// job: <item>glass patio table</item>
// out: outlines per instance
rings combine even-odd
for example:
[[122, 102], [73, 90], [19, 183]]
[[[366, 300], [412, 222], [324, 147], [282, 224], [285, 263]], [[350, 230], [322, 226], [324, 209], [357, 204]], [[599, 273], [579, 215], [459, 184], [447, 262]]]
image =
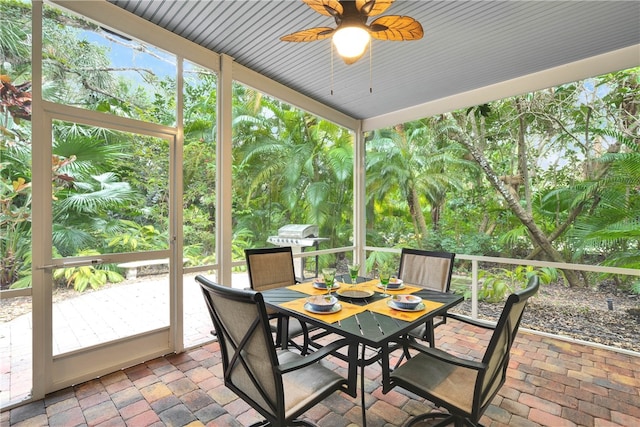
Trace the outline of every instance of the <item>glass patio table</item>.
[[[307, 311], [304, 307], [305, 299], [311, 295], [326, 294], [326, 290], [315, 288], [311, 281], [286, 287], [267, 290], [262, 292], [265, 303], [268, 307], [286, 315], [282, 319], [280, 343], [287, 343], [288, 315], [326, 331], [323, 335], [331, 333], [356, 341], [361, 347], [358, 363], [360, 367], [361, 399], [363, 427], [366, 427], [366, 415], [364, 391], [364, 368], [370, 364], [380, 361], [382, 368], [383, 386], [388, 385], [390, 369], [389, 364], [389, 353], [398, 347], [397, 342], [411, 330], [436, 316], [445, 314], [448, 310], [463, 301], [463, 296], [425, 289], [407, 284], [398, 289], [387, 288], [387, 292], [391, 297], [382, 297], [383, 289], [378, 286], [379, 281], [365, 278], [358, 278], [358, 284], [351, 288], [350, 279], [346, 275], [338, 288], [331, 292], [338, 297], [341, 307], [339, 311], [320, 314]], [[409, 294], [420, 296], [423, 300], [424, 308], [416, 311], [402, 311], [392, 308], [388, 302], [396, 294]], [[371, 296], [356, 298], [347, 298], [339, 295], [346, 289], [357, 289]], [[376, 350], [375, 355], [367, 358], [365, 352], [367, 347]], [[336, 353], [337, 358], [343, 356]]]

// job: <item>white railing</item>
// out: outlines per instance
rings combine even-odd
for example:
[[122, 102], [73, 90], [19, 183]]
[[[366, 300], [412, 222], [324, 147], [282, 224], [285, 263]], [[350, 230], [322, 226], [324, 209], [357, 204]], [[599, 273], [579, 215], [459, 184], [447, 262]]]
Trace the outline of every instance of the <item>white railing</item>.
[[584, 271], [634, 276], [640, 276], [640, 270], [636, 269], [632, 269], [581, 264], [563, 263], [533, 260], [528, 260], [505, 258], [456, 254], [456, 260], [468, 260], [472, 262], [472, 318], [476, 319], [478, 314], [478, 301], [477, 297], [478, 287], [478, 262], [488, 262], [500, 264], [523, 265], [528, 265], [536, 267], [547, 267], [566, 270]]
[[[471, 317], [477, 320], [478, 314], [478, 284], [479, 262], [483, 262], [499, 264], [524, 265], [538, 267], [546, 267], [564, 270], [584, 271], [600, 273], [605, 273], [640, 277], [640, 269], [634, 269], [581, 264], [550, 262], [546, 261], [517, 259], [460, 254], [456, 254], [456, 260], [462, 260], [471, 261], [472, 268], [471, 273], [471, 277], [472, 281], [471, 286], [471, 308], [472, 310]], [[354, 247], [342, 247], [316, 251], [305, 252], [297, 256], [303, 257], [330, 254], [336, 253], [347, 252], [357, 249]], [[401, 249], [366, 246], [364, 251], [369, 251], [386, 252], [400, 254]]]

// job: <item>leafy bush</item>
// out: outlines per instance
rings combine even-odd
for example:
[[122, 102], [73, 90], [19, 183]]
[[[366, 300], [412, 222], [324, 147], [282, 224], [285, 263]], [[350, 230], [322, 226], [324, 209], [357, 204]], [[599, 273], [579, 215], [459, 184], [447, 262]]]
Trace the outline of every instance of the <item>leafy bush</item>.
[[386, 268], [391, 268], [395, 275], [398, 269], [398, 255], [393, 253], [387, 252], [383, 252], [373, 251], [368, 254], [365, 264], [367, 273], [375, 275], [376, 270], [380, 269], [383, 265]]
[[168, 245], [168, 239], [165, 233], [162, 233], [152, 225], [141, 225], [133, 221], [123, 219], [118, 222], [124, 227], [122, 231], [111, 238], [108, 244], [112, 251], [121, 252], [127, 252], [145, 250], [152, 250], [160, 248], [166, 248]]
[[558, 278], [558, 271], [554, 268], [535, 268], [532, 266], [519, 266], [512, 270], [501, 268], [490, 271], [484, 270], [479, 272], [479, 279], [482, 283], [478, 293], [478, 299], [493, 303], [503, 301], [506, 295], [526, 287], [530, 277], [535, 276], [539, 276], [541, 284], [548, 284]]
[[106, 269], [104, 266], [82, 266], [80, 267], [74, 267], [59, 269], [54, 272], [54, 278], [56, 279], [65, 278], [67, 286], [73, 286], [76, 291], [83, 292], [89, 286], [93, 289], [98, 289], [108, 282], [117, 283], [125, 279], [118, 272]]
[[[53, 272], [53, 278], [56, 280], [64, 279], [67, 287], [73, 286], [75, 291], [82, 292], [88, 288], [97, 289], [109, 282], [114, 283], [118, 283], [124, 280], [124, 277], [115, 270], [116, 266], [106, 264], [104, 265], [92, 265], [76, 267], [71, 267], [58, 269]], [[82, 251], [81, 255], [98, 255], [97, 251], [89, 250], [87, 251]]]

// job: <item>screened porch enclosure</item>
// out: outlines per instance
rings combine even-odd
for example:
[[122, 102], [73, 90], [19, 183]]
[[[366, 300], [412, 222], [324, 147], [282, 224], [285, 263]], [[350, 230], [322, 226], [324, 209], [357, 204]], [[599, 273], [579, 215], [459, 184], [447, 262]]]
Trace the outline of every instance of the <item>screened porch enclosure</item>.
[[[371, 98], [357, 98], [369, 115], [353, 114], [353, 105], [343, 97], [349, 71], [338, 69], [337, 97], [327, 99], [254, 70], [247, 59], [213, 50], [184, 28], [151, 22], [174, 7], [202, 8], [206, 2], [113, 2], [33, 1], [32, 82], [47, 82], [32, 88], [33, 103], [26, 175], [32, 179], [29, 191], [10, 181], [15, 192], [31, 191], [31, 286], [3, 291], [3, 297], [31, 297], [32, 314], [9, 333], [11, 368], [2, 374], [12, 386], [2, 396], [3, 406], [16, 404], [170, 353], [180, 353], [212, 340], [210, 321], [192, 276], [205, 273], [226, 286], [245, 288], [243, 249], [267, 246], [269, 237], [285, 224], [317, 224], [322, 241], [312, 250], [304, 251], [310, 276], [318, 267], [359, 262], [363, 274], [373, 275], [380, 264], [396, 262], [400, 246], [457, 244], [459, 268], [469, 279], [469, 288], [477, 305], [479, 263], [500, 263], [502, 258], [477, 256], [480, 252], [494, 255], [492, 242], [469, 232], [483, 214], [497, 210], [507, 212], [491, 225], [511, 231], [521, 225], [498, 198], [470, 209], [462, 208], [482, 198], [476, 192], [483, 174], [460, 142], [446, 133], [456, 124], [470, 136], [472, 123], [462, 123], [460, 111], [473, 110], [471, 117], [481, 121], [489, 117], [482, 107], [506, 98], [639, 66], [640, 36], [637, 31], [609, 42], [610, 50], [583, 53], [572, 61], [455, 92], [390, 111], [381, 98], [387, 97], [389, 105], [398, 105], [399, 97], [413, 98], [398, 79], [378, 80]], [[623, 281], [638, 280], [637, 269], [563, 263], [526, 262], [525, 230], [511, 236], [515, 248], [506, 263], [598, 275], [606, 273]], [[55, 286], [94, 288], [77, 298], [77, 305], [58, 306], [51, 295]], [[609, 16], [598, 6], [604, 22], [616, 19], [624, 29], [638, 5], [616, 4]], [[385, 46], [374, 52], [374, 75], [384, 76]], [[450, 211], [461, 212], [454, 229], [444, 213], [448, 202]], [[411, 14], [423, 13], [415, 2], [397, 3]], [[248, 6], [243, 2], [216, 2], [230, 11]], [[602, 153], [617, 142], [605, 136], [598, 143]], [[60, 27], [54, 17], [63, 12], [74, 18]], [[293, 7], [292, 2], [270, 2], [268, 7]], [[109, 284], [103, 288], [90, 280], [104, 276]], [[508, 154], [495, 163], [517, 164]], [[142, 269], [159, 270], [161, 274], [146, 276]], [[121, 267], [139, 263], [140, 272]], [[459, 178], [475, 175], [474, 185]], [[563, 158], [566, 153], [559, 150], [551, 153]], [[92, 67], [85, 79], [77, 77]], [[540, 211], [551, 207], [540, 202]]]

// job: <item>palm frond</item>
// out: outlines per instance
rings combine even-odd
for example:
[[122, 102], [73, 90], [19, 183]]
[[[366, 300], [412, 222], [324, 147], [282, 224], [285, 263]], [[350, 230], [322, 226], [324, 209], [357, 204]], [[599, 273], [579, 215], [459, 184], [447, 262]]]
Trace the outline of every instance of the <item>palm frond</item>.
[[128, 183], [118, 182], [110, 182], [106, 183], [102, 182], [100, 189], [88, 192], [80, 192], [65, 190], [57, 193], [59, 200], [54, 203], [54, 209], [58, 211], [67, 212], [72, 211], [84, 213], [91, 213], [99, 211], [103, 211], [120, 206], [128, 202], [132, 202], [136, 200], [135, 193], [131, 189]]
[[94, 236], [92, 236], [90, 232], [82, 228], [82, 224], [68, 223], [54, 223], [53, 227], [52, 240], [53, 244], [62, 256], [71, 256], [76, 254], [78, 248], [83, 248], [94, 247], [96, 242]]

